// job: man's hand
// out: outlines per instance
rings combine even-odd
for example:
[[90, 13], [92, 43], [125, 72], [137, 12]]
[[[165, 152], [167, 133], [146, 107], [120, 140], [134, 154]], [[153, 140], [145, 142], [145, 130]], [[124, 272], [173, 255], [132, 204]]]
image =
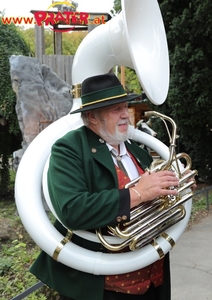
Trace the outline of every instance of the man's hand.
[[[137, 184], [131, 190], [130, 188], [131, 204], [131, 208], [138, 205], [142, 202], [145, 202], [150, 201], [160, 196], [173, 195], [177, 195], [178, 191], [175, 189], [173, 189], [173, 187], [178, 187], [179, 183], [179, 180], [174, 172], [170, 171], [160, 171], [158, 172], [154, 173], [145, 172], [141, 177]], [[135, 191], [136, 189], [137, 193]]]

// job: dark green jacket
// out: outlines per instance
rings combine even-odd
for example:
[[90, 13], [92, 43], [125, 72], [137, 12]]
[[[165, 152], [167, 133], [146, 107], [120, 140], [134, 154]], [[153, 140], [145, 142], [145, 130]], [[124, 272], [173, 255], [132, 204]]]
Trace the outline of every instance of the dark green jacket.
[[[50, 195], [54, 209], [64, 225], [73, 230], [92, 230], [100, 227], [104, 228], [108, 225], [114, 225], [118, 216], [126, 215], [129, 219], [130, 211], [130, 197], [128, 189], [119, 190], [118, 185], [115, 167], [107, 146], [95, 133], [83, 126], [77, 130], [71, 131], [61, 138], [53, 145], [48, 174], [48, 185]], [[68, 267], [55, 261], [45, 253], [42, 252], [31, 268], [30, 271], [43, 282], [61, 294], [77, 300], [102, 300], [104, 288], [104, 276], [99, 276], [82, 272]], [[144, 169], [150, 165], [152, 159], [147, 152], [139, 147], [135, 142], [127, 141], [126, 146]], [[104, 251], [101, 244], [95, 243], [81, 238], [74, 235], [72, 239], [73, 242], [87, 249], [95, 251]], [[64, 235], [66, 235], [66, 230], [58, 221], [54, 226]]]

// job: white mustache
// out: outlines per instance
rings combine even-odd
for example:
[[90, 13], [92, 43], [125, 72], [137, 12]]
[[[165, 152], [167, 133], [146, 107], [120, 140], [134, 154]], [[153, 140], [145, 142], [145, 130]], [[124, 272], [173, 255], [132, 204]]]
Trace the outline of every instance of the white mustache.
[[120, 120], [118, 123], [118, 125], [124, 125], [129, 123], [128, 119], [122, 119], [124, 120]]

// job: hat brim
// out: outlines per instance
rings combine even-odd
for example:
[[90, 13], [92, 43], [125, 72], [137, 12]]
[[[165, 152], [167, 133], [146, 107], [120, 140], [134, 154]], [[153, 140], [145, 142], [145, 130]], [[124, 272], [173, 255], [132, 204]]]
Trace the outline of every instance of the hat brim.
[[126, 102], [134, 100], [142, 95], [131, 93], [133, 94], [128, 94], [128, 95], [123, 97], [111, 99], [110, 100], [101, 102], [86, 106], [70, 112], [70, 114], [73, 114], [87, 111], [100, 108], [105, 107], [119, 103]]

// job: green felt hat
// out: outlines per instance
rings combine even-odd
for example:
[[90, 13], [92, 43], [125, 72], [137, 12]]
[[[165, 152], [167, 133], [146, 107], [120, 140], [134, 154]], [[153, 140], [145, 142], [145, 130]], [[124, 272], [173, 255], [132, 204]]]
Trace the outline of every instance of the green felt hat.
[[95, 109], [123, 102], [127, 102], [135, 99], [141, 95], [135, 94], [127, 94], [117, 77], [114, 74], [108, 73], [101, 75], [93, 76], [86, 79], [82, 82], [81, 90], [81, 94], [82, 104], [79, 109], [71, 112], [71, 114]]

